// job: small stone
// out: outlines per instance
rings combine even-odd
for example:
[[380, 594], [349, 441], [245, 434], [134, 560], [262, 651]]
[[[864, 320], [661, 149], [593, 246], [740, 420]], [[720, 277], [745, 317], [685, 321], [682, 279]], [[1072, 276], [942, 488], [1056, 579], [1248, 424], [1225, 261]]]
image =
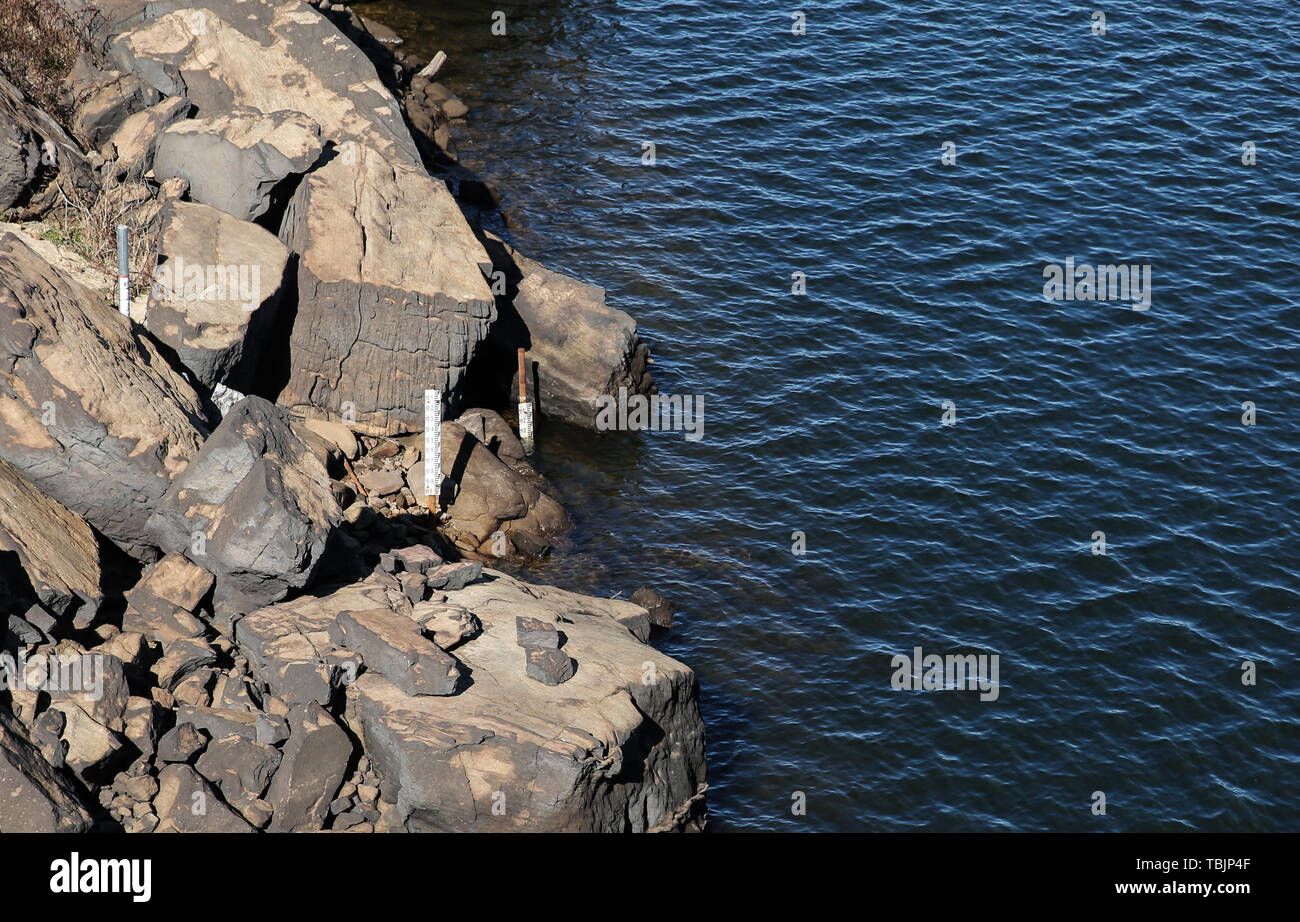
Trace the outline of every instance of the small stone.
[[409, 572], [400, 575], [399, 579], [404, 595], [413, 604], [423, 601], [426, 588], [426, 578], [419, 573]]
[[559, 649], [559, 634], [554, 625], [532, 617], [516, 616], [517, 644], [523, 647], [534, 647], [548, 649]]
[[568, 655], [557, 649], [548, 649], [528, 646], [525, 650], [526, 656], [526, 674], [531, 678], [543, 684], [552, 686], [562, 684], [574, 675], [574, 663]]
[[377, 496], [383, 497], [399, 493], [405, 482], [404, 478], [400, 472], [380, 469], [364, 472], [359, 475], [363, 486], [372, 497]]
[[392, 556], [399, 560], [406, 571], [412, 573], [426, 574], [430, 570], [442, 565], [443, 560], [433, 549], [423, 545], [414, 545], [392, 550]]
[[159, 821], [157, 816], [151, 812], [141, 817], [129, 820], [124, 824], [124, 828], [127, 833], [152, 833], [157, 826]]
[[357, 795], [362, 803], [369, 804], [373, 804], [377, 801], [379, 794], [379, 790], [377, 786], [366, 784], [357, 786]]
[[191, 723], [183, 723], [171, 729], [159, 740], [157, 748], [157, 761], [164, 763], [187, 763], [205, 747], [208, 736]]
[[332, 828], [338, 831], [344, 831], [352, 829], [364, 821], [359, 812], [347, 812], [338, 816], [334, 821]]

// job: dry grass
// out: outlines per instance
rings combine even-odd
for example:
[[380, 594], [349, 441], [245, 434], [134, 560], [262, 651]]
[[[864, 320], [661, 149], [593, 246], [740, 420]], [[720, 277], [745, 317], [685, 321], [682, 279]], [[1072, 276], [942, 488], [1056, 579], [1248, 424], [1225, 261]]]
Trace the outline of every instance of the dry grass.
[[72, 189], [60, 188], [64, 193], [46, 218], [42, 238], [71, 249], [84, 259], [115, 277], [117, 273], [116, 227], [120, 222], [130, 227], [129, 244], [130, 286], [133, 297], [150, 287], [157, 257], [158, 236], [157, 223], [152, 220], [157, 208], [150, 188], [144, 181], [130, 181], [107, 186], [89, 201]]
[[65, 79], [80, 53], [87, 47], [75, 20], [53, 0], [0, 0], [0, 71], [33, 102], [60, 121], [66, 123], [70, 114], [60, 100]]

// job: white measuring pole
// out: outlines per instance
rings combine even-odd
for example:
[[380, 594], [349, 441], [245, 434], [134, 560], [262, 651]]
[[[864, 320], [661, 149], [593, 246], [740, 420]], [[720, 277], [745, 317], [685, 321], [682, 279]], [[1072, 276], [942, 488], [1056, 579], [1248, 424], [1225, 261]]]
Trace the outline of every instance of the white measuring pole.
[[441, 391], [437, 389], [426, 389], [424, 393], [425, 397], [425, 434], [424, 465], [425, 480], [424, 487], [430, 512], [437, 515], [442, 477], [441, 468]]
[[527, 453], [531, 453], [533, 449], [533, 407], [527, 397], [526, 382], [526, 364], [525, 352], [524, 348], [518, 348], [519, 403], [519, 427], [521, 443]]
[[117, 242], [119, 311], [129, 318], [130, 314], [128, 237], [128, 226], [119, 223], [116, 228]]

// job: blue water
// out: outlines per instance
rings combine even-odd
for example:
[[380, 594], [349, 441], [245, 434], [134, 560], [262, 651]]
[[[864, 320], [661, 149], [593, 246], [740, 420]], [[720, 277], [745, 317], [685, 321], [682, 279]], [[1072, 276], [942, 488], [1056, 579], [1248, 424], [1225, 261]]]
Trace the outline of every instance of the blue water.
[[[661, 648], [697, 669], [708, 736], [711, 829], [720, 830], [1108, 830], [1295, 831], [1300, 828], [1300, 575], [1297, 562], [1300, 189], [1297, 147], [1300, 11], [1292, 2], [1108, 1], [1106, 36], [1092, 35], [1091, 6], [1042, 0], [832, 0], [809, 7], [807, 36], [790, 35], [792, 3], [553, 0], [507, 7], [508, 36], [490, 35], [491, 4], [388, 0], [361, 10], [409, 34], [411, 50], [452, 56], [441, 76], [473, 109], [457, 139], [462, 161], [502, 188], [509, 235], [527, 254], [607, 288], [609, 301], [638, 317], [664, 393], [704, 395], [707, 430], [699, 443], [673, 433], [586, 435], [543, 423], [540, 465], [559, 487], [578, 524], [573, 543], [533, 576], [607, 595], [651, 584], [683, 609]], [[891, 657], [920, 646], [929, 652], [999, 655], [999, 695], [891, 690]], [[1066, 261], [1151, 265], [1152, 306], [1043, 299], [1043, 266]], [[807, 273], [807, 294], [790, 294], [792, 272]], [[1244, 660], [1256, 663], [1257, 685], [1241, 684]], [[956, 425], [941, 426], [943, 400], [955, 404]], [[1243, 401], [1255, 403], [1257, 425], [1242, 425]], [[1107, 815], [1093, 815], [1093, 791], [1106, 793]], [[1107, 556], [1091, 553], [1096, 530], [1106, 533]], [[806, 534], [807, 554], [792, 554], [793, 531]], [[656, 165], [640, 162], [645, 141], [656, 144]], [[956, 144], [956, 164], [941, 163], [944, 141]], [[1244, 141], [1255, 143], [1257, 163], [1242, 165]], [[806, 795], [806, 816], [792, 814], [794, 792]]]

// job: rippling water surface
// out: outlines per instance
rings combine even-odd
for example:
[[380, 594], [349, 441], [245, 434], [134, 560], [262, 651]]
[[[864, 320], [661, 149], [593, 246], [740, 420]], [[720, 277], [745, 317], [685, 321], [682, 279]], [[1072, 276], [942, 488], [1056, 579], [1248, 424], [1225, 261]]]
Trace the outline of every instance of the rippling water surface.
[[[1296, 138], [1300, 11], [1292, 1], [1111, 0], [1105, 37], [1091, 34], [1090, 6], [1046, 0], [834, 0], [807, 7], [807, 36], [791, 36], [791, 3], [558, 0], [517, 4], [385, 0], [359, 9], [407, 34], [412, 51], [451, 55], [441, 78], [473, 108], [458, 141], [462, 162], [501, 186], [512, 239], [530, 256], [607, 288], [610, 302], [639, 319], [664, 393], [704, 395], [707, 427], [699, 443], [670, 432], [591, 436], [543, 423], [540, 465], [561, 489], [578, 525], [573, 548], [538, 568], [538, 578], [607, 595], [650, 584], [683, 608], [661, 647], [697, 669], [708, 731], [711, 828], [854, 830], [1300, 830], [1300, 576], [1297, 559], [1300, 188]], [[1042, 268], [1065, 261], [1152, 265], [1152, 307], [1143, 313], [1115, 303], [1044, 301]], [[919, 646], [932, 652], [1000, 655], [1000, 696], [891, 690], [891, 657]], [[491, 10], [505, 7], [508, 36], [491, 35]], [[1092, 792], [1106, 792], [1108, 815], [1091, 815]], [[793, 271], [807, 273], [807, 294], [790, 294]], [[1242, 685], [1242, 661], [1257, 664], [1258, 684]], [[941, 426], [942, 401], [956, 405], [956, 426]], [[807, 816], [791, 815], [795, 791], [806, 792]], [[1255, 403], [1258, 425], [1242, 425], [1243, 401]], [[1101, 530], [1110, 553], [1094, 556], [1090, 536]], [[1242, 165], [1242, 142], [1255, 142], [1257, 164]], [[940, 164], [944, 141], [956, 144], [956, 165]], [[643, 141], [656, 144], [657, 164], [642, 165]], [[806, 534], [807, 555], [792, 554], [793, 531]]]

